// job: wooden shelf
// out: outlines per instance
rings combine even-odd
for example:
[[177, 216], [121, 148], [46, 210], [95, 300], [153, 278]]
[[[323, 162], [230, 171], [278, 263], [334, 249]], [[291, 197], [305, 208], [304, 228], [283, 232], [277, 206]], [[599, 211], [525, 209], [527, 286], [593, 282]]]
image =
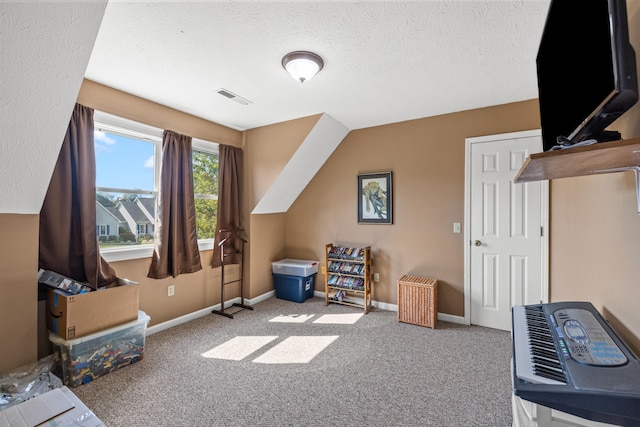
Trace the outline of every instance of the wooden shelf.
[[[362, 248], [350, 248], [339, 246], [334, 246], [331, 242], [325, 246], [326, 273], [325, 276], [325, 306], [331, 303], [342, 304], [362, 308], [365, 314], [370, 310], [372, 302], [372, 297], [371, 280], [372, 274], [371, 247], [369, 246]], [[347, 285], [333, 284], [328, 284], [331, 277], [339, 279], [359, 279], [362, 283], [362, 289], [353, 288]], [[330, 290], [337, 290], [344, 291], [346, 294], [363, 301], [361, 303], [329, 298]], [[351, 267], [359, 265], [358, 272], [343, 272], [342, 267]], [[340, 255], [342, 252], [351, 254], [355, 249], [354, 256], [336, 257], [334, 251], [334, 247]]]
[[362, 308], [362, 305], [358, 303], [354, 302], [344, 301], [345, 300], [341, 301], [333, 300], [329, 299], [329, 302], [334, 303], [361, 308]]
[[519, 183], [543, 180], [596, 174], [629, 170], [636, 170], [640, 164], [640, 138], [599, 143], [587, 146], [532, 154], [525, 162], [515, 178], [515, 182]]
[[328, 272], [329, 275], [334, 274], [339, 275], [345, 277], [361, 278], [364, 279], [364, 274], [354, 274], [348, 273], [332, 272]]
[[329, 257], [328, 260], [337, 262], [344, 261], [345, 261], [351, 264], [363, 264], [366, 262], [363, 260], [354, 259], [344, 258], [337, 258]]
[[346, 286], [332, 285], [327, 285], [328, 288], [333, 289], [344, 290], [349, 292], [358, 293], [365, 293], [368, 292], [364, 289], [358, 289]]

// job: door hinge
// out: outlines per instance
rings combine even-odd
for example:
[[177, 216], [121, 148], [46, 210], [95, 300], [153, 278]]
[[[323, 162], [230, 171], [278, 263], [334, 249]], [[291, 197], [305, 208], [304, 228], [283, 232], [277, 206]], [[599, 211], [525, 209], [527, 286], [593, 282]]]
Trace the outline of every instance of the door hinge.
[[542, 225], [540, 228], [540, 237], [544, 237], [544, 228]]

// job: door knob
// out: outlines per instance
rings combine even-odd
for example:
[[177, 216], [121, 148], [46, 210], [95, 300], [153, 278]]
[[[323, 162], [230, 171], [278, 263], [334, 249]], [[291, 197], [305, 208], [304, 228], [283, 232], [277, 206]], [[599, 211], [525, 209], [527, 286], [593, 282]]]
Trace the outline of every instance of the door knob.
[[481, 244], [482, 244], [480, 240], [475, 240], [475, 243], [474, 241], [475, 246], [481, 246]]

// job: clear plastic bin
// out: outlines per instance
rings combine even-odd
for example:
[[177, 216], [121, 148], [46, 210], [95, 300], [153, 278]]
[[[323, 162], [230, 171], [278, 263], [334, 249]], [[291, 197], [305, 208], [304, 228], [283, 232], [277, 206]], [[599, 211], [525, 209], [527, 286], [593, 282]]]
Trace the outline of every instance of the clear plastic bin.
[[72, 340], [65, 340], [53, 332], [49, 332], [49, 339], [53, 345], [61, 377], [65, 385], [73, 387], [90, 382], [94, 379], [103, 376], [116, 369], [139, 361], [143, 356], [145, 342], [146, 328], [150, 318], [145, 312], [139, 311], [138, 320], [130, 322]]
[[272, 262], [272, 270], [273, 274], [288, 275], [306, 277], [318, 272], [319, 261], [291, 259], [283, 259], [283, 260]]

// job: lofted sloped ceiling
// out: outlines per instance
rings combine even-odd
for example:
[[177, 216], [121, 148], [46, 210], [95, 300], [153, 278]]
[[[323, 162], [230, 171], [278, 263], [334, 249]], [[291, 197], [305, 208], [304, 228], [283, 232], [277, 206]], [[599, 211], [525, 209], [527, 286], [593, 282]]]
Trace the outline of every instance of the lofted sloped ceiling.
[[302, 143], [266, 193], [253, 210], [252, 214], [279, 213], [286, 212], [325, 162], [349, 132], [346, 127], [327, 114], [323, 114]]
[[68, 3], [0, 2], [0, 56], [1, 60], [0, 99], [0, 115], [2, 134], [0, 141], [0, 178], [2, 193], [0, 200], [0, 213], [34, 214], [40, 211], [92, 50], [107, 3], [105, 0], [82, 3], [72, 2]]

